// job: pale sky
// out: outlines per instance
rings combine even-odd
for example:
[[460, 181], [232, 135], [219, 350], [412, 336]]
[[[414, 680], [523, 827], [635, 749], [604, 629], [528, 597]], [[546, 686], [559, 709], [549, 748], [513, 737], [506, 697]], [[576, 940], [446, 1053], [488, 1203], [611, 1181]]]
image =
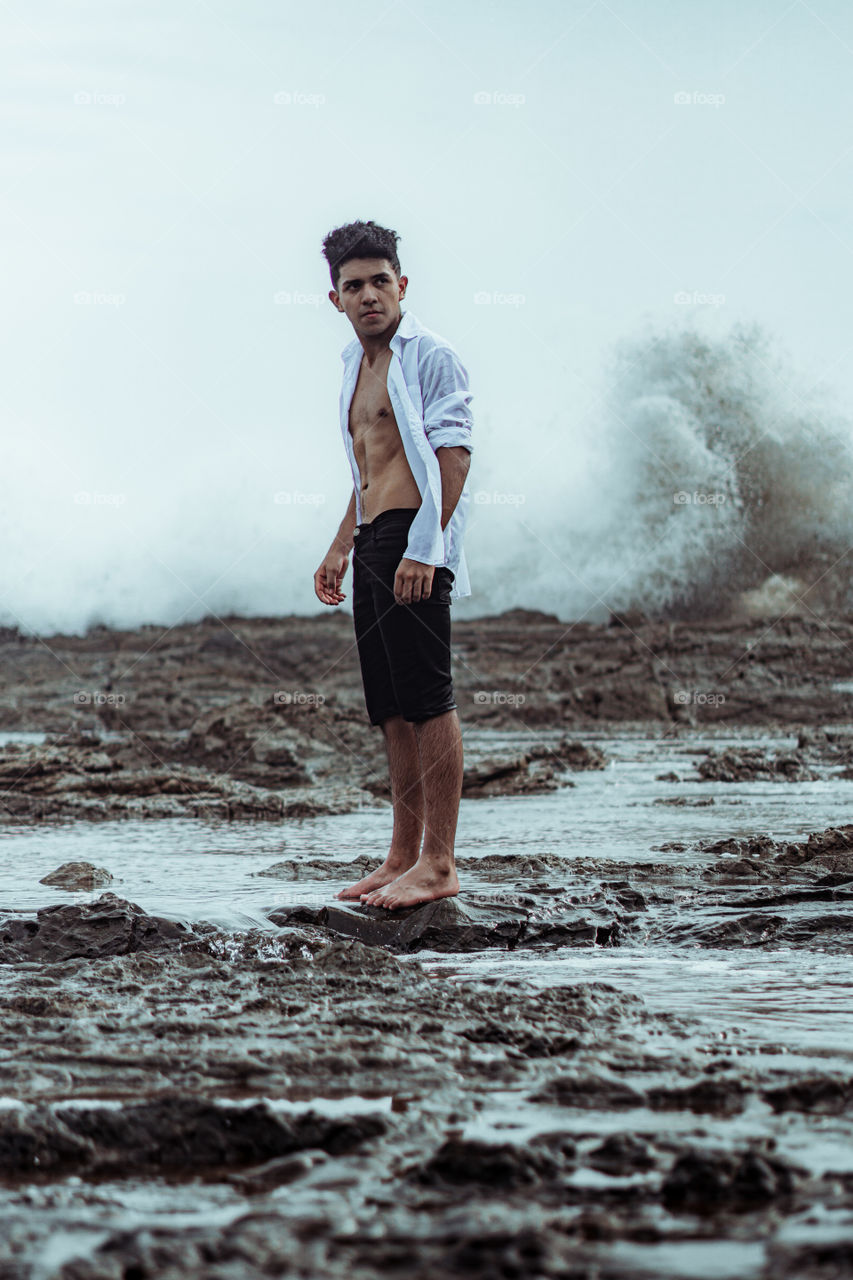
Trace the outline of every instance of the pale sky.
[[[240, 0], [7, 0], [0, 21], [5, 138], [0, 179], [4, 265], [2, 427], [3, 517], [2, 622], [40, 630], [84, 629], [89, 621], [170, 623], [211, 612], [319, 612], [310, 579], [343, 513], [351, 484], [337, 422], [342, 350], [353, 330], [331, 306], [321, 240], [333, 225], [368, 217], [399, 231], [408, 310], [454, 344], [470, 374], [475, 428], [474, 489], [522, 494], [527, 519], [569, 523], [584, 508], [584, 454], [613, 344], [657, 327], [695, 325], [720, 336], [739, 320], [757, 320], [775, 337], [804, 386], [827, 388], [845, 411], [853, 396], [853, 298], [848, 284], [853, 248], [853, 7], [843, 1], [592, 0], [387, 3], [367, 14], [361, 5]], [[518, 602], [562, 611], [541, 589], [507, 575], [518, 510], [486, 504], [473, 513], [467, 545], [475, 614]]]

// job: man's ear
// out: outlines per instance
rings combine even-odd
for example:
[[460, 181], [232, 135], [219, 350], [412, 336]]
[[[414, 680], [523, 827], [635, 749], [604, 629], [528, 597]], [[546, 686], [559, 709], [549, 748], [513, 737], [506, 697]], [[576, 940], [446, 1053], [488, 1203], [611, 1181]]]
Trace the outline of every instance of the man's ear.
[[329, 290], [328, 296], [331, 301], [338, 311], [342, 311], [344, 310], [340, 302], [338, 293], [334, 290]]

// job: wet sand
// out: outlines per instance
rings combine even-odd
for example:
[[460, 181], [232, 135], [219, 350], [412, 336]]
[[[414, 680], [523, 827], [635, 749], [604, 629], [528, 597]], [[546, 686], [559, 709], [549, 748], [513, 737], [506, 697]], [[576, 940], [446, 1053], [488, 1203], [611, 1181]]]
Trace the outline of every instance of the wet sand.
[[853, 947], [853, 745], [850, 623], [815, 624], [592, 627], [518, 613], [457, 627], [459, 704], [467, 741], [458, 899], [394, 914], [334, 902], [340, 885], [361, 875], [389, 824], [381, 749], [362, 714], [357, 670], [345, 619], [229, 620], [180, 628], [35, 640], [4, 633], [5, 690], [0, 706], [5, 881], [0, 892], [2, 1279], [296, 1276], [667, 1277], [838, 1277], [853, 1270]]

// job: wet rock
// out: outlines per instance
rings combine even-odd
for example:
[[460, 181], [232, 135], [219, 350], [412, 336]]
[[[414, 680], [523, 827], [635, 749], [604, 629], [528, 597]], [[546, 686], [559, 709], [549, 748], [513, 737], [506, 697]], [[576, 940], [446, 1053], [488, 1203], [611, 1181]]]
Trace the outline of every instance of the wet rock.
[[833, 873], [849, 873], [853, 879], [853, 824], [836, 828], [830, 827], [821, 832], [811, 833], [805, 842], [786, 845], [783, 851], [778, 854], [775, 860], [780, 866], [802, 866], [808, 863], [810, 868], [818, 868]]
[[[572, 867], [567, 859], [557, 854], [487, 854], [479, 857], [459, 856], [456, 861], [459, 871], [478, 880], [543, 878], [554, 873], [562, 880]], [[377, 867], [379, 859], [364, 855], [349, 861], [311, 858], [285, 859], [252, 875], [289, 881], [320, 880], [355, 882]]]
[[557, 790], [560, 785], [574, 785], [569, 781], [560, 779], [558, 770], [549, 760], [534, 756], [532, 752], [508, 757], [497, 756], [486, 759], [464, 772], [462, 795], [468, 799], [527, 794]]
[[744, 863], [744, 874], [748, 874], [756, 862], [762, 863], [765, 876], [787, 876], [790, 870], [802, 871], [806, 876], [818, 876], [823, 880], [829, 874], [837, 885], [853, 879], [853, 824], [811, 833], [803, 842], [777, 841], [767, 834], [738, 838], [728, 838], [711, 842], [700, 842], [697, 847], [705, 853], [728, 855], [709, 870], [737, 874], [737, 862]]
[[702, 778], [710, 781], [725, 782], [776, 781], [798, 782], [818, 780], [821, 775], [807, 764], [799, 751], [782, 751], [772, 755], [758, 748], [728, 748], [722, 752], [709, 751], [706, 759], [698, 763], [697, 770]]
[[209, 709], [194, 721], [187, 737], [183, 754], [185, 761], [216, 771], [225, 771], [233, 778], [271, 789], [310, 784], [314, 779], [303, 763], [306, 756], [316, 754], [305, 735], [292, 726], [283, 725], [275, 712], [275, 704], [260, 707], [249, 700]]
[[498, 1021], [490, 1019], [477, 1021], [463, 1029], [460, 1034], [473, 1044], [499, 1045], [510, 1046], [526, 1058], [532, 1059], [570, 1056], [582, 1046], [582, 1039], [576, 1035], [566, 1035], [558, 1031], [519, 1025], [505, 1019]]
[[578, 1074], [558, 1076], [532, 1096], [532, 1101], [540, 1103], [555, 1103], [561, 1106], [583, 1109], [601, 1109], [610, 1110], [631, 1109], [643, 1106], [645, 1099], [644, 1094], [621, 1080], [591, 1075]]
[[178, 1280], [196, 1276], [211, 1280], [248, 1280], [263, 1276], [298, 1276], [318, 1280], [370, 1280], [378, 1274], [391, 1280], [433, 1280], [437, 1277], [468, 1277], [472, 1280], [519, 1280], [523, 1278], [581, 1280], [592, 1274], [593, 1259], [580, 1255], [575, 1241], [568, 1247], [563, 1234], [547, 1228], [533, 1209], [493, 1215], [481, 1201], [473, 1218], [469, 1205], [439, 1207], [425, 1231], [422, 1216], [406, 1215], [389, 1205], [383, 1208], [381, 1226], [371, 1221], [361, 1224], [340, 1198], [331, 1206], [315, 1200], [307, 1209], [288, 1204], [286, 1212], [269, 1208], [241, 1216], [225, 1226], [162, 1226], [111, 1233], [89, 1259], [73, 1259], [56, 1272], [56, 1280]]
[[314, 797], [284, 800], [277, 792], [257, 788], [192, 766], [124, 767], [105, 751], [65, 745], [31, 745], [8, 744], [0, 749], [0, 784], [5, 790], [2, 820], [71, 817], [98, 820], [126, 817], [171, 817], [274, 818], [304, 812], [335, 812], [335, 808]]
[[568, 904], [557, 912], [551, 905], [548, 919], [537, 917], [535, 910], [505, 894], [497, 901], [485, 899], [480, 905], [475, 894], [468, 893], [463, 906], [456, 897], [394, 910], [357, 903], [313, 907], [299, 906], [271, 911], [268, 918], [275, 924], [286, 927], [311, 925], [374, 946], [402, 952], [429, 950], [444, 952], [469, 952], [491, 948], [512, 949], [518, 946], [557, 945], [613, 945], [619, 941], [626, 926], [624, 920], [606, 910], [578, 909]]
[[702, 872], [703, 879], [739, 880], [753, 878], [763, 878], [772, 875], [772, 870], [765, 864], [754, 859], [733, 857], [720, 860]]
[[826, 1241], [816, 1240], [806, 1245], [788, 1245], [771, 1243], [768, 1247], [766, 1264], [760, 1280], [848, 1280], [853, 1273], [853, 1240]]
[[688, 1152], [678, 1157], [662, 1184], [662, 1199], [670, 1211], [709, 1214], [720, 1210], [747, 1211], [792, 1195], [805, 1172], [784, 1159], [756, 1150], [739, 1153]]
[[365, 856], [344, 863], [329, 859], [288, 859], [280, 861], [261, 871], [253, 873], [254, 876], [290, 881], [323, 879], [357, 881], [367, 875], [370, 870], [377, 866], [377, 858]]
[[563, 739], [556, 747], [543, 749], [558, 757], [565, 766], [575, 771], [600, 770], [607, 768], [610, 762], [609, 758], [603, 750], [595, 746], [589, 746], [580, 741]]
[[850, 1110], [853, 1105], [853, 1078], [837, 1078], [815, 1073], [763, 1091], [761, 1097], [778, 1113], [791, 1110], [821, 1115], [840, 1115]]
[[656, 798], [652, 801], [656, 805], [675, 807], [705, 807], [712, 806], [716, 803], [714, 797], [696, 797], [694, 798], [682, 796], [676, 797]]
[[363, 905], [324, 906], [320, 908], [300, 907], [270, 912], [269, 917], [273, 923], [283, 926], [310, 924], [359, 941], [373, 947], [384, 947], [397, 951], [416, 951], [426, 949], [441, 951], [465, 951], [516, 945], [524, 931], [524, 912], [508, 913], [504, 919], [485, 924], [479, 921], [453, 899], [442, 899], [434, 902], [394, 911]]
[[499, 795], [530, 794], [573, 785], [565, 775], [566, 771], [602, 770], [608, 766], [608, 758], [598, 747], [588, 746], [579, 741], [565, 739], [553, 744], [537, 744], [524, 752], [506, 756], [498, 755], [479, 760], [464, 771], [462, 795], [466, 798], [486, 798]]
[[777, 942], [787, 923], [786, 917], [755, 912], [747, 912], [740, 916], [725, 919], [721, 921], [680, 923], [670, 928], [666, 935], [672, 942], [685, 943], [713, 948], [754, 947], [769, 945]]
[[731, 837], [709, 842], [700, 842], [698, 847], [707, 853], [717, 855], [729, 855], [734, 858], [753, 859], [769, 858], [777, 853], [779, 847], [776, 841], [769, 835], [762, 834], [744, 838]]
[[587, 1164], [598, 1171], [614, 1176], [624, 1176], [653, 1169], [658, 1163], [658, 1159], [647, 1142], [633, 1134], [627, 1133], [618, 1133], [610, 1135], [597, 1147], [590, 1152], [587, 1158]]
[[183, 925], [147, 914], [136, 905], [107, 892], [93, 903], [53, 906], [39, 909], [36, 920], [8, 919], [0, 923], [0, 963], [17, 963], [22, 961], [59, 962], [77, 957], [94, 958], [170, 948], [195, 941], [195, 935]]
[[509, 1143], [495, 1144], [473, 1140], [449, 1139], [425, 1164], [419, 1172], [419, 1180], [426, 1185], [441, 1184], [455, 1186], [479, 1185], [498, 1190], [509, 1190], [554, 1179], [561, 1170], [561, 1164], [545, 1151]]
[[42, 1173], [85, 1171], [95, 1175], [125, 1176], [146, 1171], [187, 1170], [262, 1163], [311, 1147], [333, 1154], [345, 1153], [386, 1132], [388, 1122], [381, 1116], [330, 1118], [311, 1112], [286, 1118], [260, 1103], [247, 1107], [227, 1106], [192, 1097], [174, 1096], [117, 1109], [98, 1107], [16, 1109], [0, 1112], [0, 1167], [7, 1178]]
[[742, 1112], [752, 1091], [738, 1078], [704, 1078], [691, 1085], [650, 1088], [647, 1095], [648, 1105], [656, 1110], [689, 1110], [698, 1114], [712, 1114], [720, 1116], [736, 1115]]
[[602, 887], [611, 892], [620, 905], [629, 911], [636, 912], [645, 910], [648, 906], [648, 899], [642, 892], [631, 886], [628, 881], [621, 881], [611, 880], [602, 882]]
[[69, 862], [63, 864], [38, 882], [47, 885], [82, 891], [89, 891], [103, 887], [112, 882], [114, 876], [107, 870], [88, 862]]
[[530, 877], [542, 877], [555, 872], [561, 877], [565, 875], [569, 867], [567, 859], [557, 854], [488, 854], [477, 857], [460, 856], [456, 861], [459, 869], [487, 879], [509, 877], [519, 878]]
[[126, 741], [92, 746], [79, 734], [70, 740], [37, 745], [9, 743], [0, 748], [0, 786], [5, 791], [0, 820], [70, 818], [93, 820], [129, 818], [178, 817], [237, 819], [298, 817], [351, 811], [366, 799], [363, 791], [352, 782], [351, 771], [338, 753], [339, 780], [333, 778], [321, 786], [295, 784], [312, 779], [288, 773], [286, 789], [280, 769], [255, 764], [241, 768], [242, 754], [198, 756], [204, 762], [196, 764], [185, 739], [135, 737]]
[[319, 1164], [328, 1159], [323, 1151], [311, 1151], [275, 1158], [247, 1171], [228, 1175], [227, 1181], [247, 1194], [263, 1194], [283, 1185], [294, 1182], [306, 1176]]

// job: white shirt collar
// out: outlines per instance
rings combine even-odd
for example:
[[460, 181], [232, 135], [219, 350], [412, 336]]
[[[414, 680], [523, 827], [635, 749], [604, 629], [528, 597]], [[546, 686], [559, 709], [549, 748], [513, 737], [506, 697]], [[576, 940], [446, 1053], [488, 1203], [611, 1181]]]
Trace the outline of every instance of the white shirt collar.
[[[396, 330], [389, 343], [390, 348], [396, 355], [401, 356], [401, 347], [404, 342], [417, 336], [420, 331], [421, 327], [415, 316], [410, 311], [401, 309], [401, 319]], [[347, 363], [357, 351], [363, 355], [363, 350], [360, 340], [356, 337], [342, 350], [341, 359]]]

